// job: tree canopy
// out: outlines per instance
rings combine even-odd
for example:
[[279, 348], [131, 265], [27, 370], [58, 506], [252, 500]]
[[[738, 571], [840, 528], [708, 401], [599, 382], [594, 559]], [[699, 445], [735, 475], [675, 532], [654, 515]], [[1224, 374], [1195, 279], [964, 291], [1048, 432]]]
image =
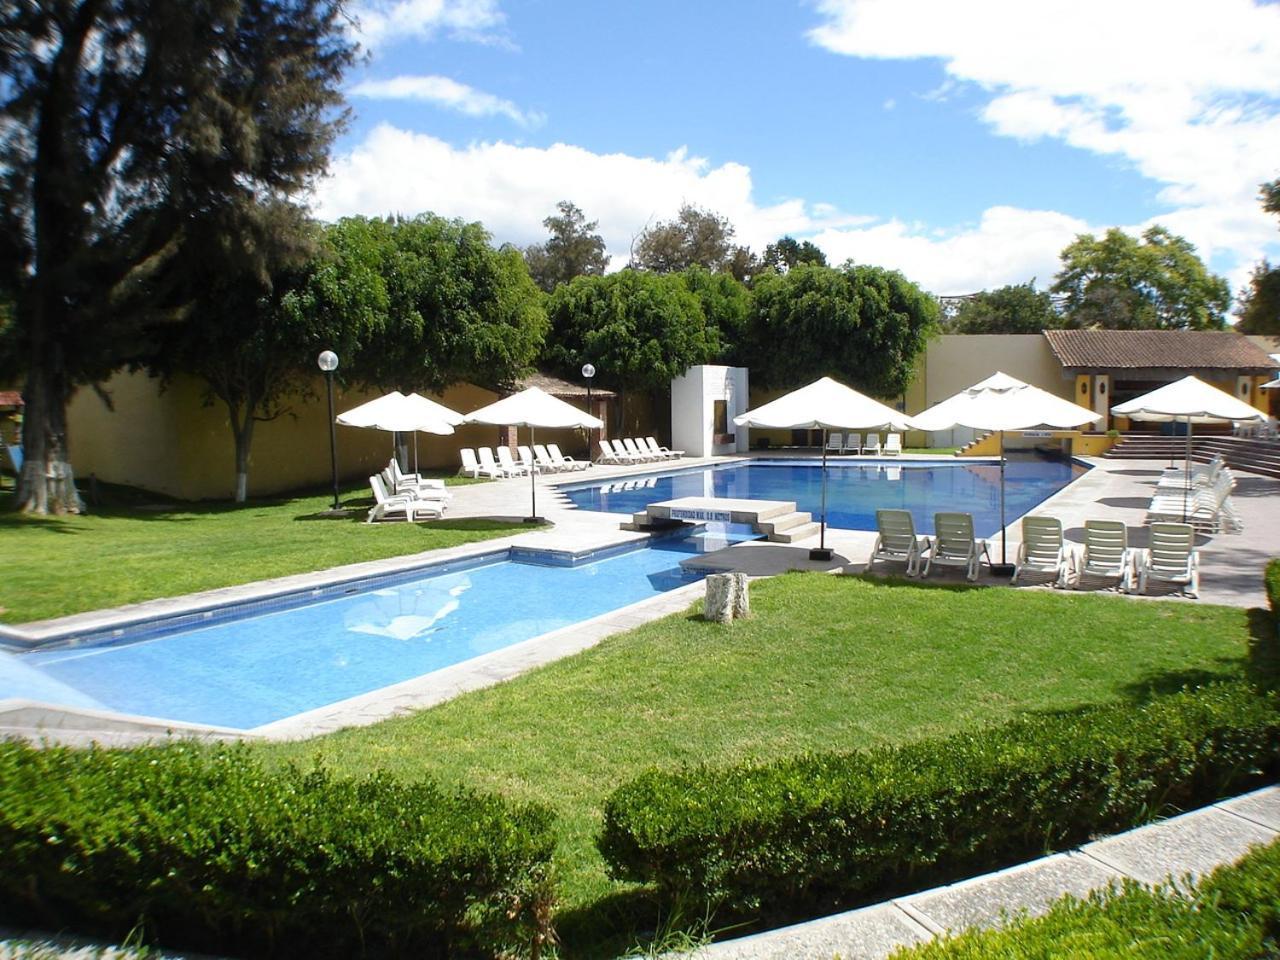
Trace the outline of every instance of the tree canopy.
[[330, 144], [342, 125], [340, 83], [354, 56], [341, 0], [228, 0], [195, 4], [116, 0], [54, 0], [8, 5], [0, 19], [0, 170], [0, 284], [15, 301], [15, 350], [25, 371], [24, 464], [17, 501], [22, 510], [41, 512], [79, 509], [67, 461], [66, 404], [77, 385], [95, 382], [150, 351], [149, 331], [158, 321], [179, 321], [191, 311], [192, 264], [220, 264], [224, 276], [266, 277], [276, 244], [294, 241], [278, 234], [281, 212], [324, 169]]
[[995, 290], [977, 293], [962, 302], [947, 326], [947, 332], [961, 334], [1021, 334], [1034, 333], [1063, 326], [1065, 321], [1055, 310], [1051, 296], [1046, 292], [1035, 290], [1033, 283], [1004, 286]]
[[826, 257], [822, 250], [808, 240], [800, 242], [789, 236], [784, 236], [777, 241], [768, 245], [761, 259], [761, 265], [765, 268], [770, 268], [778, 272], [784, 272], [802, 263], [807, 263], [822, 266], [829, 266]]
[[721, 350], [717, 329], [706, 321], [699, 299], [681, 278], [627, 269], [602, 277], [579, 277], [557, 289], [547, 301], [551, 328], [545, 357], [557, 370], [573, 376], [585, 361], [596, 365], [599, 384], [618, 389], [665, 389], [673, 378], [685, 372], [692, 365], [714, 361]]
[[699, 301], [706, 324], [715, 329], [721, 350], [719, 360], [726, 363], [737, 363], [739, 348], [746, 340], [751, 307], [751, 293], [747, 286], [728, 273], [715, 273], [696, 265], [688, 268], [679, 275], [685, 285]]
[[559, 214], [546, 217], [542, 224], [550, 231], [551, 237], [545, 244], [531, 245], [524, 250], [524, 256], [531, 276], [541, 289], [550, 293], [560, 284], [582, 275], [603, 275], [610, 259], [607, 253], [604, 239], [597, 231], [598, 221], [587, 222], [583, 211], [567, 200], [557, 203]]
[[714, 272], [730, 272], [745, 269], [750, 256], [749, 252], [733, 243], [735, 228], [722, 215], [685, 203], [674, 220], [657, 223], [645, 229], [635, 243], [631, 266], [637, 269], [660, 273], [677, 273], [696, 265]]
[[1062, 268], [1056, 277], [1052, 291], [1065, 296], [1064, 312], [1070, 326], [1121, 329], [1221, 329], [1225, 323], [1224, 314], [1230, 302], [1230, 288], [1225, 280], [1209, 272], [1189, 242], [1158, 225], [1145, 230], [1140, 240], [1114, 227], [1100, 239], [1088, 234], [1080, 235], [1061, 252]]
[[784, 274], [766, 272], [756, 277], [748, 342], [743, 359], [765, 385], [780, 387], [797, 386], [827, 374], [875, 396], [888, 397], [901, 394], [909, 383], [918, 357], [938, 324], [939, 309], [936, 300], [894, 270], [849, 264], [837, 269], [801, 263]]
[[[1261, 335], [1280, 336], [1280, 267], [1273, 267], [1265, 258], [1252, 271], [1248, 288], [1241, 294], [1236, 311], [1238, 322], [1235, 328], [1241, 333]], [[1280, 179], [1260, 185], [1260, 198], [1265, 211], [1280, 215]]]

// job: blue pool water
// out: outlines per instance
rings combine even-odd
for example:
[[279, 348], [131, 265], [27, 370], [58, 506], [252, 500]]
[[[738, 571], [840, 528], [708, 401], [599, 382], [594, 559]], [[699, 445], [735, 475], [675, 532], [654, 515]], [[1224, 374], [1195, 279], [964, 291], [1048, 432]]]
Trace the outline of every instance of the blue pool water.
[[667, 540], [575, 566], [501, 560], [336, 597], [141, 640], [58, 648], [0, 658], [0, 696], [35, 697], [73, 706], [93, 706], [161, 718], [248, 729], [440, 669], [670, 590], [700, 578], [678, 567], [691, 551], [725, 545], [721, 537], [702, 547], [690, 540]]
[[[833, 527], [861, 530], [876, 530], [876, 509], [910, 509], [918, 532], [932, 534], [934, 512], [959, 511], [973, 513], [977, 536], [989, 536], [999, 530], [999, 467], [997, 463], [898, 461], [830, 461], [827, 468], [827, 523]], [[628, 514], [640, 511], [649, 503], [690, 496], [792, 501], [818, 519], [821, 513], [821, 467], [813, 461], [756, 460], [602, 484], [580, 485], [560, 488], [578, 508]], [[1027, 512], [1085, 472], [1088, 468], [1069, 462], [1019, 456], [1006, 462], [1006, 516], [1011, 519]]]

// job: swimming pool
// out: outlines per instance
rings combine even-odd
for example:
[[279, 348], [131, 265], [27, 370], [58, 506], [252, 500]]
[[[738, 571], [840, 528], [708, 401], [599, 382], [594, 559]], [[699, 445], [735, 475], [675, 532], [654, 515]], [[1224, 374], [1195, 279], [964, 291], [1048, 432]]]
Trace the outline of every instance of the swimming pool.
[[[140, 623], [115, 639], [14, 654], [0, 653], [0, 698], [13, 697], [247, 730], [466, 661], [699, 580], [704, 574], [684, 571], [678, 562], [700, 548], [697, 539], [667, 538], [605, 550], [571, 566], [566, 556], [518, 548], [395, 576], [345, 591], [339, 586], [319, 600], [292, 594], [242, 611], [220, 611], [209, 625]], [[723, 535], [707, 546], [725, 545]]]
[[[941, 511], [972, 512], [977, 535], [986, 537], [999, 531], [999, 466], [997, 462], [935, 461], [833, 461], [828, 461], [827, 523], [834, 528], [876, 530], [875, 510], [889, 508], [910, 510], [919, 533], [933, 533], [933, 513]], [[690, 469], [604, 483], [563, 485], [558, 489], [581, 509], [630, 514], [641, 511], [650, 503], [689, 496], [795, 501], [799, 510], [811, 512], [816, 520], [821, 512], [821, 466], [813, 460], [758, 459], [744, 462]], [[1073, 462], [1026, 457], [1010, 457], [1006, 464], [1006, 516], [1011, 519], [1029, 511], [1089, 469]]]

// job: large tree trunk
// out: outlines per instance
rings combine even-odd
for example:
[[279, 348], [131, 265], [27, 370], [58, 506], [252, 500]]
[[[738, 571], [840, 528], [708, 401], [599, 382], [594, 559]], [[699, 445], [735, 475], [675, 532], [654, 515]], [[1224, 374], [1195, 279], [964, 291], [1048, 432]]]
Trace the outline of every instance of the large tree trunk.
[[73, 473], [68, 456], [66, 407], [71, 395], [61, 345], [38, 336], [29, 354], [28, 377], [23, 394], [23, 467], [18, 480], [16, 506], [23, 512], [37, 514], [63, 514], [84, 512], [84, 504], [75, 487]]
[[236, 481], [234, 499], [236, 503], [244, 503], [247, 498], [247, 482], [250, 452], [254, 428], [256, 422], [251, 409], [245, 404], [242, 415], [236, 407], [228, 403], [231, 428], [234, 436]]

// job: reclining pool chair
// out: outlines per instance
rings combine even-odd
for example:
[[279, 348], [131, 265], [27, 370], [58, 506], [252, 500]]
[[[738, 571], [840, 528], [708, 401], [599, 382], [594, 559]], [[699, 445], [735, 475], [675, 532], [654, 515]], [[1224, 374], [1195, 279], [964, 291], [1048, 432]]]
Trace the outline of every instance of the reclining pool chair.
[[878, 455], [882, 452], [881, 441], [879, 433], [867, 433], [862, 449], [863, 453], [869, 455]]
[[653, 436], [649, 436], [640, 441], [641, 445], [645, 447], [656, 456], [663, 459], [677, 459], [682, 458], [685, 454], [685, 450], [676, 450], [660, 445]]
[[500, 445], [496, 449], [498, 464], [507, 476], [527, 476], [530, 468], [522, 462], [517, 463], [514, 458], [509, 447], [505, 445]]
[[901, 434], [891, 432], [887, 436], [883, 451], [884, 456], [896, 456], [901, 455], [903, 451]]
[[1050, 574], [1054, 577], [1054, 586], [1065, 588], [1068, 581], [1068, 565], [1061, 521], [1053, 517], [1025, 516], [1021, 520], [1022, 539], [1015, 562], [1015, 568], [1011, 581], [1011, 585], [1017, 585], [1020, 575], [1027, 571]]
[[921, 577], [927, 577], [933, 565], [964, 567], [966, 578], [971, 581], [976, 581], [981, 557], [986, 556], [988, 564], [990, 560], [987, 541], [975, 538], [973, 530], [973, 519], [971, 514], [954, 512], [935, 513], [935, 535], [925, 560]]
[[1191, 524], [1164, 522], [1150, 523], [1150, 544], [1147, 550], [1138, 557], [1138, 593], [1146, 593], [1149, 585], [1154, 581], [1183, 585], [1184, 594], [1194, 598], [1198, 596], [1198, 552], [1195, 548], [1195, 530]]
[[406, 474], [401, 471], [394, 456], [382, 473], [387, 491], [391, 496], [410, 495], [423, 500], [438, 500], [447, 506], [452, 497], [443, 480], [434, 478], [424, 478], [417, 474]]
[[876, 512], [877, 526], [879, 533], [867, 565], [868, 573], [876, 561], [904, 562], [906, 566], [906, 575], [913, 578], [919, 571], [923, 550], [929, 549], [931, 542], [929, 538], [916, 536], [912, 514], [908, 510], [894, 509], [883, 509]]
[[411, 494], [392, 495], [388, 493], [387, 488], [381, 475], [374, 475], [369, 478], [370, 486], [376, 503], [369, 511], [366, 522], [371, 523], [386, 518], [394, 514], [403, 514], [408, 523], [422, 517], [435, 518], [443, 517], [444, 505], [443, 500], [433, 499], [423, 499]]
[[566, 471], [578, 471], [586, 469], [591, 466], [590, 461], [580, 461], [572, 457], [563, 454], [556, 443], [547, 444], [547, 451], [553, 463], [560, 469]]
[[1113, 520], [1087, 520], [1085, 524], [1085, 537], [1083, 549], [1078, 559], [1073, 555], [1072, 561], [1075, 589], [1079, 589], [1085, 576], [1103, 579], [1117, 579], [1120, 592], [1128, 592], [1131, 584], [1133, 562], [1128, 543], [1127, 527], [1123, 521]]
[[628, 456], [623, 456], [616, 452], [611, 441], [605, 439], [601, 439], [597, 441], [600, 452], [597, 462], [604, 464], [622, 464], [632, 462], [632, 458]]
[[502, 472], [492, 460], [492, 453], [488, 453], [488, 465], [481, 464], [477, 459], [475, 451], [470, 448], [460, 448], [461, 465], [460, 473], [477, 479], [481, 477], [499, 478], [503, 476]]
[[862, 434], [858, 432], [845, 432], [841, 452], [850, 452], [854, 454], [860, 454], [862, 446]]

